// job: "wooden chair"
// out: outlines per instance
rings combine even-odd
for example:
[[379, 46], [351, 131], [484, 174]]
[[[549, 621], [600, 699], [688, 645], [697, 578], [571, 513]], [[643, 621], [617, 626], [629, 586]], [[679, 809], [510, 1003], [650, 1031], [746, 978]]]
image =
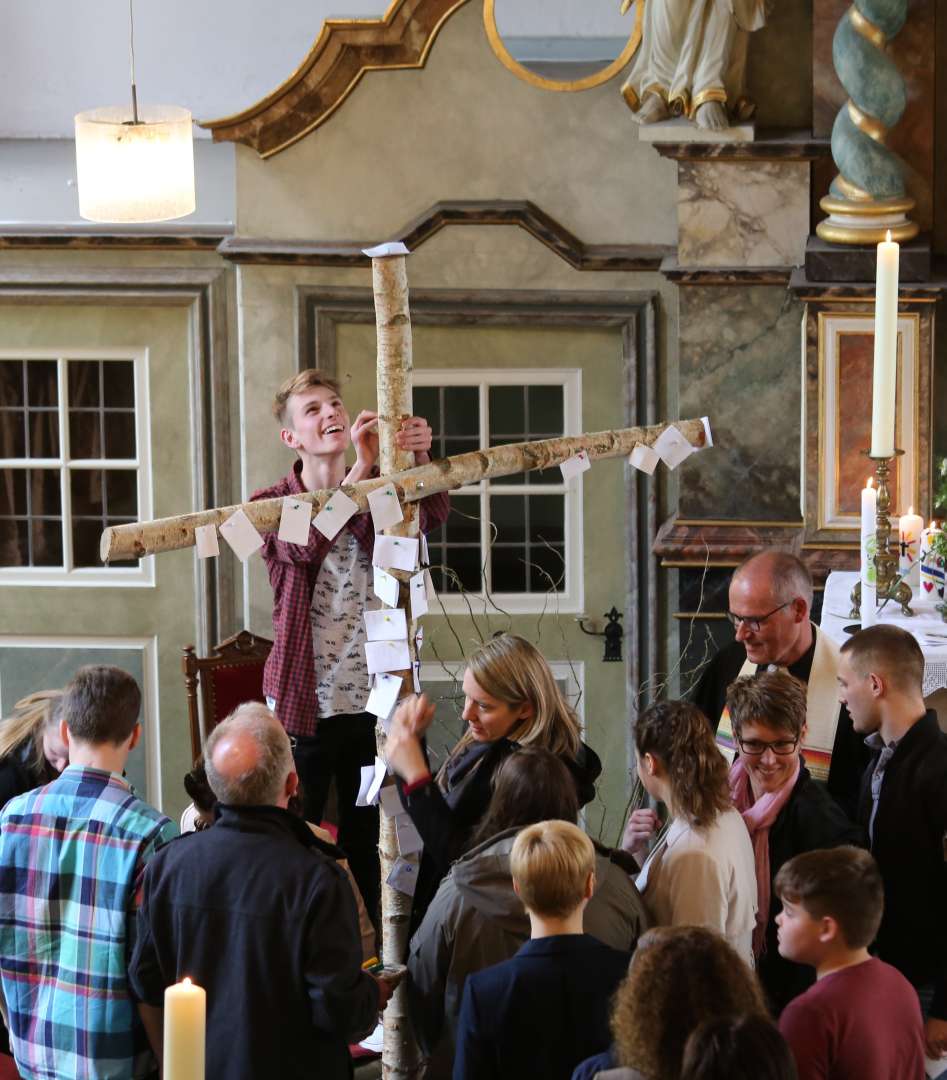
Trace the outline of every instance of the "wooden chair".
[[[187, 699], [193, 761], [200, 755], [203, 745], [213, 728], [240, 704], [247, 701], [265, 701], [262, 688], [264, 666], [273, 642], [244, 630], [215, 646], [210, 657], [202, 658], [196, 657], [193, 645], [183, 648], [182, 663]], [[198, 700], [198, 686], [200, 690], [200, 704]]]

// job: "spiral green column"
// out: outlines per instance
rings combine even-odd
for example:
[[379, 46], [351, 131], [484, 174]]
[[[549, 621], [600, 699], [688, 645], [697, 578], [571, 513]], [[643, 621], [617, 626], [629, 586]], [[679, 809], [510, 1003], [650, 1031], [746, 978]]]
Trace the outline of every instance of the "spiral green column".
[[845, 244], [877, 244], [889, 231], [893, 240], [906, 241], [917, 235], [919, 227], [907, 217], [915, 202], [906, 193], [900, 160], [886, 145], [887, 132], [899, 122], [906, 105], [905, 84], [900, 72], [885, 50], [888, 42], [902, 29], [906, 16], [907, 0], [855, 0], [838, 24], [833, 41], [833, 62], [838, 76], [849, 97], [835, 119], [831, 142], [833, 157], [839, 172], [820, 205], [830, 216], [817, 226], [817, 234], [824, 240]]

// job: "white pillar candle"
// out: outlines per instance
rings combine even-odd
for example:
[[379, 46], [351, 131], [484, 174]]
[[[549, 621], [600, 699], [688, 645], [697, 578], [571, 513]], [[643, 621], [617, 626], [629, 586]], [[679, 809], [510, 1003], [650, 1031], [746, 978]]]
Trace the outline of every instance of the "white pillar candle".
[[875, 457], [890, 457], [894, 454], [897, 360], [898, 287], [899, 277], [899, 245], [893, 241], [889, 239], [878, 244], [877, 257], [874, 346], [871, 454]]
[[164, 1001], [163, 1080], [205, 1080], [205, 1052], [206, 996], [204, 989], [193, 984], [188, 977], [181, 982], [166, 988]]
[[937, 526], [936, 522], [932, 520], [929, 527], [921, 531], [920, 548], [920, 587], [919, 597], [934, 600], [939, 599], [942, 595], [944, 584], [944, 568], [930, 551], [931, 537], [941, 531]]
[[861, 532], [860, 555], [861, 605], [861, 626], [873, 625], [876, 620], [876, 571], [874, 557], [876, 546], [876, 526], [877, 492], [873, 485], [873, 478], [869, 477], [861, 493]]
[[923, 527], [923, 519], [913, 512], [912, 506], [908, 513], [900, 518], [899, 530], [900, 534], [899, 565], [900, 574], [916, 595], [919, 588], [920, 578], [920, 540]]

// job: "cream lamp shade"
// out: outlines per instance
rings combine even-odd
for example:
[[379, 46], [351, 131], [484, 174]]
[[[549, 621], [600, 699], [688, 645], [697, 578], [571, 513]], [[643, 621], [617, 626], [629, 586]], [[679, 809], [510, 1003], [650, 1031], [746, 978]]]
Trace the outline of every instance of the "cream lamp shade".
[[77, 176], [80, 215], [87, 220], [113, 223], [166, 221], [187, 215], [195, 211], [195, 195], [191, 112], [185, 108], [174, 106], [142, 106], [138, 111], [138, 122], [133, 122], [129, 106], [101, 107], [75, 116]]

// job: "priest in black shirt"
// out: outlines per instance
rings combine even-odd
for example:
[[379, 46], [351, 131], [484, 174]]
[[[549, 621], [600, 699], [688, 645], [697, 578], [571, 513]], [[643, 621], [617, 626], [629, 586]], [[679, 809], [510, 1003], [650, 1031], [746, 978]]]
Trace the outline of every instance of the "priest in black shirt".
[[839, 703], [837, 681], [838, 647], [809, 620], [813, 591], [811, 575], [803, 562], [789, 552], [764, 551], [748, 558], [735, 571], [730, 585], [728, 615], [735, 628], [735, 641], [720, 650], [705, 669], [692, 699], [710, 720], [720, 748], [731, 761], [736, 751], [725, 703], [727, 686], [738, 677], [767, 670], [783, 669], [807, 684], [807, 738], [802, 753], [811, 775], [827, 784], [828, 790], [850, 815], [854, 815], [860, 780], [869, 756], [862, 739], [855, 734], [846, 708]]

